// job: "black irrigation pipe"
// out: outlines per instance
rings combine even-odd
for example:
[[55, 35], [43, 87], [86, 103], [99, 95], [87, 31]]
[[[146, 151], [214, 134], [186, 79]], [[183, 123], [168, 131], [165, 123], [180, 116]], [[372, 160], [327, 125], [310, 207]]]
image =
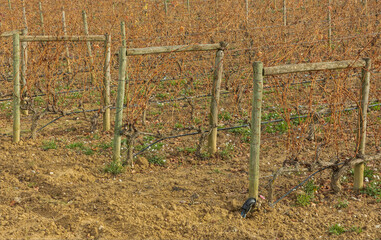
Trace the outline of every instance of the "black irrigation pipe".
[[[156, 103], [159, 104], [172, 102], [185, 100], [189, 99], [198, 98], [211, 97], [211, 94], [202, 94], [204, 95], [199, 95], [187, 97], [183, 97], [175, 99], [166, 100], [160, 101], [155, 101], [151, 100], [148, 102], [152, 103]], [[89, 90], [95, 89], [99, 90], [100, 87], [95, 86], [93, 87], [89, 87], [82, 89], [80, 89], [65, 91], [56, 92], [56, 94], [65, 94], [70, 93], [83, 92]], [[296, 85], [310, 83], [314, 82], [312, 81], [303, 81], [301, 82], [291, 83], [290, 86]], [[268, 89], [275, 88], [283, 87], [284, 89], [284, 85], [278, 85], [274, 86], [264, 86], [264, 89]], [[165, 81], [178, 80], [183, 79], [179, 77], [175, 78], [162, 80], [159, 81], [161, 82]], [[5, 99], [0, 99], [0, 102], [9, 101], [10, 101], [14, 98], [9, 98]], [[46, 94], [38, 94], [31, 96], [33, 97], [46, 96]], [[315, 82], [325, 81], [327, 79], [317, 79], [319, 80], [315, 80]], [[230, 92], [223, 92], [222, 95], [232, 93]], [[113, 88], [117, 87], [117, 85], [112, 85], [111, 88]], [[130, 81], [130, 83], [134, 83], [137, 81]], [[201, 74], [197, 76], [202, 76]]]
[[310, 175], [301, 182], [286, 193], [273, 203], [270, 203], [271, 208], [272, 207], [279, 202], [284, 198], [294, 191], [298, 188], [300, 187], [312, 177], [318, 173], [323, 171], [334, 166], [337, 166], [345, 164], [343, 163], [340, 163], [336, 164], [324, 167], [323, 168], [316, 171]]
[[49, 125], [62, 118], [63, 117], [72, 115], [80, 113], [88, 112], [92, 112], [99, 111], [99, 109], [92, 109], [90, 110], [80, 111], [76, 111], [68, 113], [64, 115], [62, 115], [54, 119], [43, 126], [36, 131], [37, 132], [41, 131], [43, 129]]
[[[137, 153], [136, 153], [133, 155], [134, 157], [138, 155], [139, 155], [152, 146], [164, 140], [175, 138], [183, 137], [188, 136], [201, 134], [203, 132], [197, 131], [199, 132], [187, 133], [189, 134], [184, 134], [173, 136], [165, 137], [157, 140], [146, 147]], [[223, 128], [219, 128], [216, 130], [221, 131], [235, 129], [240, 128], [247, 127], [251, 126], [249, 124], [245, 124], [245, 125], [236, 126]], [[264, 125], [266, 124], [281, 122], [285, 121], [285, 119], [274, 119], [276, 120], [264, 121], [260, 123]], [[299, 116], [291, 117], [290, 120], [292, 120], [302, 118], [306, 118], [310, 115], [303, 115]], [[359, 108], [357, 107], [352, 107], [354, 108], [349, 108], [342, 110], [345, 111], [349, 111], [354, 110]], [[381, 104], [381, 103], [377, 104], [370, 105], [367, 107], [380, 106]], [[322, 114], [324, 115], [327, 115], [332, 113], [330, 112], [326, 113]], [[206, 130], [205, 133], [209, 132], [210, 131]]]

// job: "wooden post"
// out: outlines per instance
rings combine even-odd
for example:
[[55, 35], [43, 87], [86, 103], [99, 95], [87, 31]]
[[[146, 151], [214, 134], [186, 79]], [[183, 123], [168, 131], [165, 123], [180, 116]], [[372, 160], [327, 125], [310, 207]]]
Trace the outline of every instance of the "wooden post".
[[8, 0], [8, 4], [9, 10], [12, 10], [11, 1], [12, 0]]
[[[21, 84], [22, 94], [24, 97], [24, 94], [27, 90], [27, 86], [26, 77], [27, 71], [28, 55], [28, 51], [27, 47], [28, 43], [26, 42], [22, 42], [21, 45]], [[27, 28], [26, 28], [22, 30], [22, 36], [26, 36], [28, 32]], [[24, 115], [28, 115], [28, 110], [24, 109], [26, 110], [22, 110], [22, 112]], [[20, 39], [19, 40], [20, 42]]]
[[278, 9], [277, 8], [277, 0], [274, 0], [274, 10]]
[[212, 91], [211, 106], [209, 120], [209, 124], [210, 124], [209, 128], [210, 130], [208, 138], [208, 151], [210, 155], [212, 155], [216, 153], [217, 149], [217, 136], [218, 114], [218, 108], [220, 96], [220, 88], [222, 79], [223, 69], [223, 58], [224, 54], [223, 49], [219, 49], [216, 54], [215, 63], [215, 69], [214, 74]]
[[23, 5], [22, 9], [23, 15], [23, 19], [24, 27], [27, 28], [27, 24], [26, 11], [25, 4], [24, 0], [22, 0], [22, 5]]
[[[370, 78], [371, 58], [364, 58], [366, 64], [362, 71], [362, 77], [361, 81], [362, 85], [361, 92], [361, 108], [359, 112], [359, 121], [360, 121], [358, 134], [357, 141], [359, 145], [358, 148], [358, 157], [363, 157], [365, 154], [366, 133], [367, 115], [369, 95], [370, 83]], [[355, 165], [354, 170], [354, 190], [361, 190], [364, 186], [363, 179], [364, 181], [364, 163]]]
[[328, 7], [328, 44], [329, 50], [331, 50], [332, 44], [332, 34], [331, 17], [331, 11], [332, 5], [331, 7], [332, 0], [329, 0]]
[[249, 168], [249, 197], [257, 199], [258, 195], [259, 179], [259, 165], [260, 147], [261, 125], [261, 108], [262, 104], [263, 82], [263, 62], [253, 62], [254, 80], [253, 94], [252, 107], [251, 133], [250, 153]]
[[106, 34], [105, 37], [105, 53], [104, 74], [104, 80], [103, 85], [104, 83], [103, 92], [103, 105], [104, 109], [103, 118], [103, 127], [104, 131], [109, 131], [111, 127], [110, 126], [110, 91], [111, 71], [110, 63], [111, 59], [111, 35]]
[[123, 20], [121, 23], [121, 28], [122, 42], [122, 46], [126, 48], [127, 47], [126, 36], [125, 23]]
[[[66, 60], [68, 69], [68, 73], [71, 73], [70, 58], [69, 48], [67, 44], [66, 45]], [[63, 7], [62, 9], [62, 14], [63, 30], [64, 36], [67, 36], [66, 21], [65, 12]]]
[[[93, 63], [92, 53], [91, 42], [89, 41], [87, 41], [87, 48], [90, 61], [90, 69], [91, 79], [91, 83], [94, 83], [94, 76], [93, 69], [92, 69], [94, 64]], [[82, 14], [84, 27], [84, 31], [85, 35], [89, 35], [88, 25], [87, 20], [87, 16], [85, 11], [83, 9]]]
[[187, 8], [189, 14], [190, 11], [190, 0], [187, 0]]
[[284, 26], [287, 26], [287, 11], [286, 4], [286, 0], [283, 0], [283, 22]]
[[42, 30], [42, 34], [45, 35], [44, 22], [43, 14], [42, 10], [42, 6], [41, 2], [39, 2], [39, 6], [40, 20]]
[[[121, 27], [122, 43], [122, 47], [127, 48], [126, 34], [125, 27], [125, 23], [123, 20], [121, 23]], [[127, 99], [129, 98], [128, 93], [129, 95], [128, 89], [129, 91], [129, 81], [125, 81], [126, 83], [125, 89], [126, 89], [127, 94], [125, 94], [126, 102], [127, 104]], [[122, 52], [126, 54], [126, 51], [124, 51]], [[127, 71], [127, 70], [128, 69], [124, 70]]]
[[20, 87], [20, 37], [19, 33], [15, 33], [13, 36], [13, 83], [14, 87], [13, 98], [13, 142], [18, 143], [20, 140]]
[[127, 59], [126, 54], [126, 49], [125, 47], [121, 47], [119, 53], [119, 77], [117, 93], [116, 105], [115, 124], [114, 128], [113, 153], [113, 160], [116, 161], [120, 162], [121, 160], [120, 152], [121, 150], [121, 136], [123, 113], [123, 105], [125, 92], [126, 78], [126, 63]]

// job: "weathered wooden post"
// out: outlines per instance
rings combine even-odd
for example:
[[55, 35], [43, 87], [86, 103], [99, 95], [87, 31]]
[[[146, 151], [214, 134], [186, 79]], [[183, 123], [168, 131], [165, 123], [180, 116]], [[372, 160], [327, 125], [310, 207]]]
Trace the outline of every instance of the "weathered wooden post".
[[[92, 69], [94, 64], [93, 61], [92, 52], [91, 43], [92, 42], [88, 41], [85, 43], [87, 44], [87, 48], [90, 61], [90, 69], [91, 79], [91, 83], [94, 83], [94, 76], [93, 69]], [[83, 9], [82, 14], [84, 27], [84, 31], [85, 35], [89, 35], [88, 25], [87, 20], [87, 16], [85, 11]]]
[[13, 94], [13, 142], [18, 143], [20, 140], [20, 87], [20, 37], [19, 33], [15, 33], [13, 36], [13, 83], [14, 87]]
[[113, 161], [121, 162], [120, 150], [121, 152], [121, 136], [123, 113], [123, 106], [125, 90], [126, 80], [126, 49], [124, 46], [120, 48], [119, 53], [119, 76], [117, 93], [116, 106], [115, 123], [114, 127], [113, 154]]
[[[66, 45], [66, 61], [68, 69], [68, 73], [71, 73], [70, 58], [69, 48], [67, 44]], [[64, 36], [67, 36], [66, 21], [65, 12], [63, 6], [62, 8], [62, 14], [63, 30]]]
[[187, 8], [189, 14], [190, 11], [190, 0], [187, 0]]
[[122, 46], [126, 48], [127, 47], [126, 36], [125, 23], [123, 20], [121, 23], [121, 30], [122, 42]]
[[259, 179], [259, 165], [260, 147], [261, 125], [261, 108], [262, 104], [263, 82], [263, 62], [253, 62], [254, 82], [253, 92], [252, 109], [251, 132], [250, 154], [249, 167], [249, 198], [253, 198], [257, 199], [258, 195]]
[[[357, 138], [358, 146], [358, 157], [363, 157], [365, 154], [366, 133], [367, 115], [369, 95], [370, 83], [370, 78], [371, 58], [364, 58], [365, 66], [362, 70], [362, 74], [361, 85], [362, 83], [361, 92], [361, 108], [359, 111], [359, 129]], [[363, 188], [364, 184], [363, 182], [364, 178], [364, 163], [361, 163], [354, 166], [354, 189], [359, 190]]]
[[332, 44], [332, 33], [331, 16], [331, 11], [332, 5], [331, 7], [332, 0], [329, 0], [328, 7], [328, 44], [329, 50], [331, 50]]
[[11, 1], [12, 0], [8, 0], [8, 4], [9, 10], [12, 10]]
[[[22, 95], [25, 96], [25, 94], [23, 94], [27, 91], [27, 87], [26, 76], [27, 72], [28, 54], [28, 48], [27, 50], [28, 43], [26, 42], [22, 42], [21, 45], [21, 83]], [[26, 28], [25, 27], [22, 31], [22, 36], [26, 36], [28, 32], [28, 29]], [[28, 111], [29, 110], [25, 109], [21, 111], [24, 115], [28, 115]]]
[[[127, 48], [126, 31], [125, 28], [125, 23], [123, 20], [121, 23], [121, 28], [122, 42], [122, 46], [125, 48]], [[126, 94], [124, 94], [126, 99], [126, 104], [129, 98], [129, 81], [125, 81], [126, 84], [125, 89]], [[126, 70], [127, 72], [127, 69]]]
[[218, 109], [220, 96], [220, 92], [223, 70], [223, 64], [224, 48], [226, 47], [226, 43], [220, 42], [221, 48], [217, 51], [215, 61], [215, 68], [214, 73], [212, 90], [211, 105], [209, 120], [209, 128], [210, 130], [208, 138], [208, 151], [210, 155], [216, 154], [217, 148], [217, 136], [218, 114]]
[[22, 9], [23, 19], [24, 27], [27, 28], [27, 22], [26, 13], [25, 2], [26, 1], [22, 0], [22, 7], [23, 5]]
[[164, 4], [165, 14], [166, 16], [168, 12], [168, 5], [166, 4], [168, 4], [167, 1], [168, 0], [164, 0]]
[[42, 34], [45, 35], [44, 22], [42, 7], [41, 1], [40, 3], [39, 1], [39, 6], [40, 22], [42, 30]]
[[111, 127], [110, 120], [110, 91], [111, 71], [110, 63], [111, 59], [111, 35], [106, 34], [105, 37], [105, 53], [104, 74], [104, 78], [103, 85], [104, 83], [103, 92], [103, 105], [104, 109], [103, 118], [103, 130], [105, 131], [109, 131]]

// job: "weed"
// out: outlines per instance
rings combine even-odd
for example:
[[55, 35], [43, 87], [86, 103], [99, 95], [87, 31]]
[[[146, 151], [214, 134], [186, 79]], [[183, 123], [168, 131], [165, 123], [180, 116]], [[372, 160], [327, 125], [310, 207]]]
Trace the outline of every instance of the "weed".
[[184, 128], [184, 125], [179, 123], [176, 123], [175, 126], [176, 129], [180, 129]]
[[366, 194], [375, 198], [379, 201], [381, 201], [381, 189], [380, 185], [381, 181], [373, 181], [369, 183], [368, 183], [361, 192]]
[[72, 149], [76, 149], [77, 148], [82, 149], [84, 148], [84, 144], [81, 142], [75, 142], [73, 143], [72, 143], [66, 146], [66, 148]]
[[164, 166], [166, 162], [167, 161], [163, 158], [165, 157], [159, 156], [153, 156], [149, 158], [148, 157], [148, 161], [153, 164], [161, 166]]
[[360, 234], [363, 230], [361, 227], [353, 226], [349, 229], [349, 231], [354, 232], [358, 234]]
[[194, 147], [186, 147], [184, 150], [189, 153], [193, 153], [196, 152], [197, 149]]
[[45, 101], [43, 97], [42, 96], [38, 96], [34, 98], [34, 100], [35, 104], [40, 105], [44, 105], [45, 103]]
[[219, 119], [223, 119], [223, 120], [227, 121], [232, 119], [232, 115], [228, 112], [226, 111], [222, 111], [224, 112], [221, 112], [218, 116]]
[[40, 147], [44, 150], [55, 149], [57, 149], [57, 145], [55, 141], [53, 140], [49, 141], [43, 141], [43, 145]]
[[70, 93], [67, 97], [67, 98], [72, 99], [78, 99], [82, 98], [83, 94], [79, 92], [72, 92], [74, 93]]
[[193, 121], [195, 124], [199, 124], [203, 122], [202, 121], [200, 118], [194, 117]]
[[364, 171], [364, 178], [366, 178], [370, 181], [374, 180], [377, 174], [375, 173], [373, 169], [372, 169], [367, 166], [365, 166]]
[[167, 98], [168, 94], [169, 93], [157, 93], [156, 96], [157, 98], [162, 100]]
[[380, 111], [381, 109], [381, 105], [375, 105], [377, 106], [372, 106], [371, 105], [370, 110], [375, 111]]
[[106, 143], [107, 142], [104, 142], [100, 143], [96, 146], [104, 150], [106, 150], [112, 147], [112, 142]]
[[349, 202], [345, 200], [343, 201], [340, 200], [335, 206], [337, 209], [347, 208], [349, 204]]
[[332, 225], [329, 229], [329, 233], [337, 235], [339, 235], [345, 232], [346, 231], [344, 227], [343, 227], [339, 224], [336, 224]]
[[235, 128], [237, 129], [232, 129], [228, 131], [230, 132], [238, 135], [242, 135], [242, 141], [248, 143], [250, 142], [251, 133], [251, 129], [247, 128]]
[[313, 197], [311, 195], [307, 194], [299, 194], [298, 196], [297, 194], [297, 199], [296, 201], [298, 205], [305, 207], [305, 206], [309, 206], [311, 203], [311, 201]]
[[89, 147], [85, 146], [84, 143], [80, 142], [75, 142], [73, 143], [72, 143], [66, 146], [66, 148], [75, 150], [75, 149], [79, 150], [86, 155], [92, 155], [94, 154], [94, 150]]
[[316, 185], [315, 186], [314, 180], [309, 180], [311, 181], [308, 181], [304, 187], [304, 192], [305, 190], [306, 194], [311, 195], [313, 197], [315, 192], [317, 192], [318, 191], [320, 187]]
[[297, 201], [296, 199], [297, 204], [304, 207], [305, 206], [309, 206], [314, 197], [315, 191], [316, 193], [319, 188], [316, 184], [315, 186], [314, 180], [309, 180], [304, 187], [304, 193], [302, 194], [297, 195]]
[[82, 152], [86, 155], [93, 155], [94, 154], [94, 150], [90, 148], [84, 148]]
[[225, 146], [225, 147], [221, 152], [220, 154], [223, 159], [230, 159], [231, 157], [231, 155], [234, 150], [234, 144], [228, 143]]
[[124, 168], [120, 162], [116, 161], [113, 161], [111, 162], [104, 167], [104, 172], [114, 174], [112, 175], [116, 175], [122, 173], [124, 170]]

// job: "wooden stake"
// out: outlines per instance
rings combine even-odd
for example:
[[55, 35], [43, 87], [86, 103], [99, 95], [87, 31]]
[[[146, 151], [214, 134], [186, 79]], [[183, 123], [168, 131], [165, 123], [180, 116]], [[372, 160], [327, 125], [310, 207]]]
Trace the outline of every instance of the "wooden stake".
[[123, 20], [121, 23], [121, 29], [122, 41], [122, 45], [125, 49], [127, 47], [126, 36], [125, 23]]
[[26, 11], [25, 4], [24, 0], [22, 2], [23, 7], [22, 10], [23, 14], [23, 18], [24, 28], [28, 28], [27, 24]]
[[[90, 61], [90, 69], [91, 79], [91, 83], [94, 83], [94, 76], [93, 69], [92, 69], [94, 64], [93, 61], [92, 55], [92, 51], [91, 42], [89, 41], [87, 41], [87, 48]], [[89, 35], [88, 25], [87, 20], [87, 16], [85, 11], [83, 9], [82, 14], [84, 27], [84, 31], [85, 35]]]
[[13, 96], [13, 142], [18, 143], [20, 140], [20, 87], [20, 36], [17, 32], [13, 36], [13, 83], [14, 87]]
[[[26, 77], [27, 71], [28, 55], [28, 51], [27, 47], [28, 43], [26, 42], [22, 42], [21, 45], [21, 85], [22, 93], [23, 97], [25, 94], [24, 94], [27, 90], [27, 84]], [[25, 29], [22, 30], [22, 35], [23, 37], [27, 35], [28, 31], [26, 27]], [[24, 115], [28, 115], [28, 110], [22, 110], [22, 112]], [[19, 40], [20, 42], [20, 38], [19, 36]]]
[[111, 71], [110, 63], [111, 59], [111, 35], [106, 34], [105, 37], [105, 56], [104, 71], [104, 75], [103, 102], [104, 111], [103, 116], [103, 127], [104, 131], [109, 131], [111, 127], [110, 122], [110, 91]]
[[[67, 44], [66, 45], [66, 59], [68, 71], [68, 73], [72, 73], [71, 72], [70, 57], [69, 48]], [[65, 12], [63, 7], [62, 9], [62, 16], [63, 28], [64, 36], [67, 36], [66, 21]]]
[[251, 133], [250, 155], [249, 166], [249, 197], [257, 199], [258, 195], [259, 179], [259, 165], [260, 147], [261, 125], [261, 108], [262, 104], [263, 82], [263, 62], [253, 62], [254, 80], [253, 94], [252, 107]]
[[9, 10], [12, 10], [11, 1], [12, 0], [8, 0], [8, 4]]
[[123, 113], [123, 104], [125, 92], [126, 78], [126, 69], [127, 59], [125, 52], [126, 52], [126, 48], [125, 47], [121, 47], [119, 53], [119, 77], [117, 93], [116, 105], [115, 124], [114, 128], [113, 153], [113, 160], [116, 161], [120, 162], [121, 160], [121, 136]]
[[223, 59], [224, 53], [222, 49], [221, 49], [217, 51], [215, 61], [215, 69], [214, 74], [212, 91], [211, 106], [209, 120], [209, 128], [210, 130], [208, 138], [208, 151], [210, 155], [212, 155], [216, 153], [217, 149], [217, 136], [218, 114], [218, 108], [220, 96], [220, 90], [222, 78], [223, 70]]
[[39, 6], [40, 20], [42, 31], [42, 35], [45, 35], [44, 22], [43, 14], [42, 10], [42, 6], [41, 2], [39, 2]]
[[[358, 149], [358, 157], [363, 157], [365, 154], [366, 133], [367, 115], [369, 95], [370, 83], [370, 78], [371, 58], [363, 58], [366, 63], [365, 67], [362, 70], [362, 77], [361, 81], [362, 85], [361, 92], [361, 111], [359, 111], [359, 122], [360, 120], [358, 135], [357, 140], [359, 144]], [[354, 170], [354, 190], [361, 190], [364, 186], [363, 179], [364, 181], [364, 163], [355, 165]]]
[[190, 0], [187, 0], [187, 8], [189, 14], [190, 11]]

